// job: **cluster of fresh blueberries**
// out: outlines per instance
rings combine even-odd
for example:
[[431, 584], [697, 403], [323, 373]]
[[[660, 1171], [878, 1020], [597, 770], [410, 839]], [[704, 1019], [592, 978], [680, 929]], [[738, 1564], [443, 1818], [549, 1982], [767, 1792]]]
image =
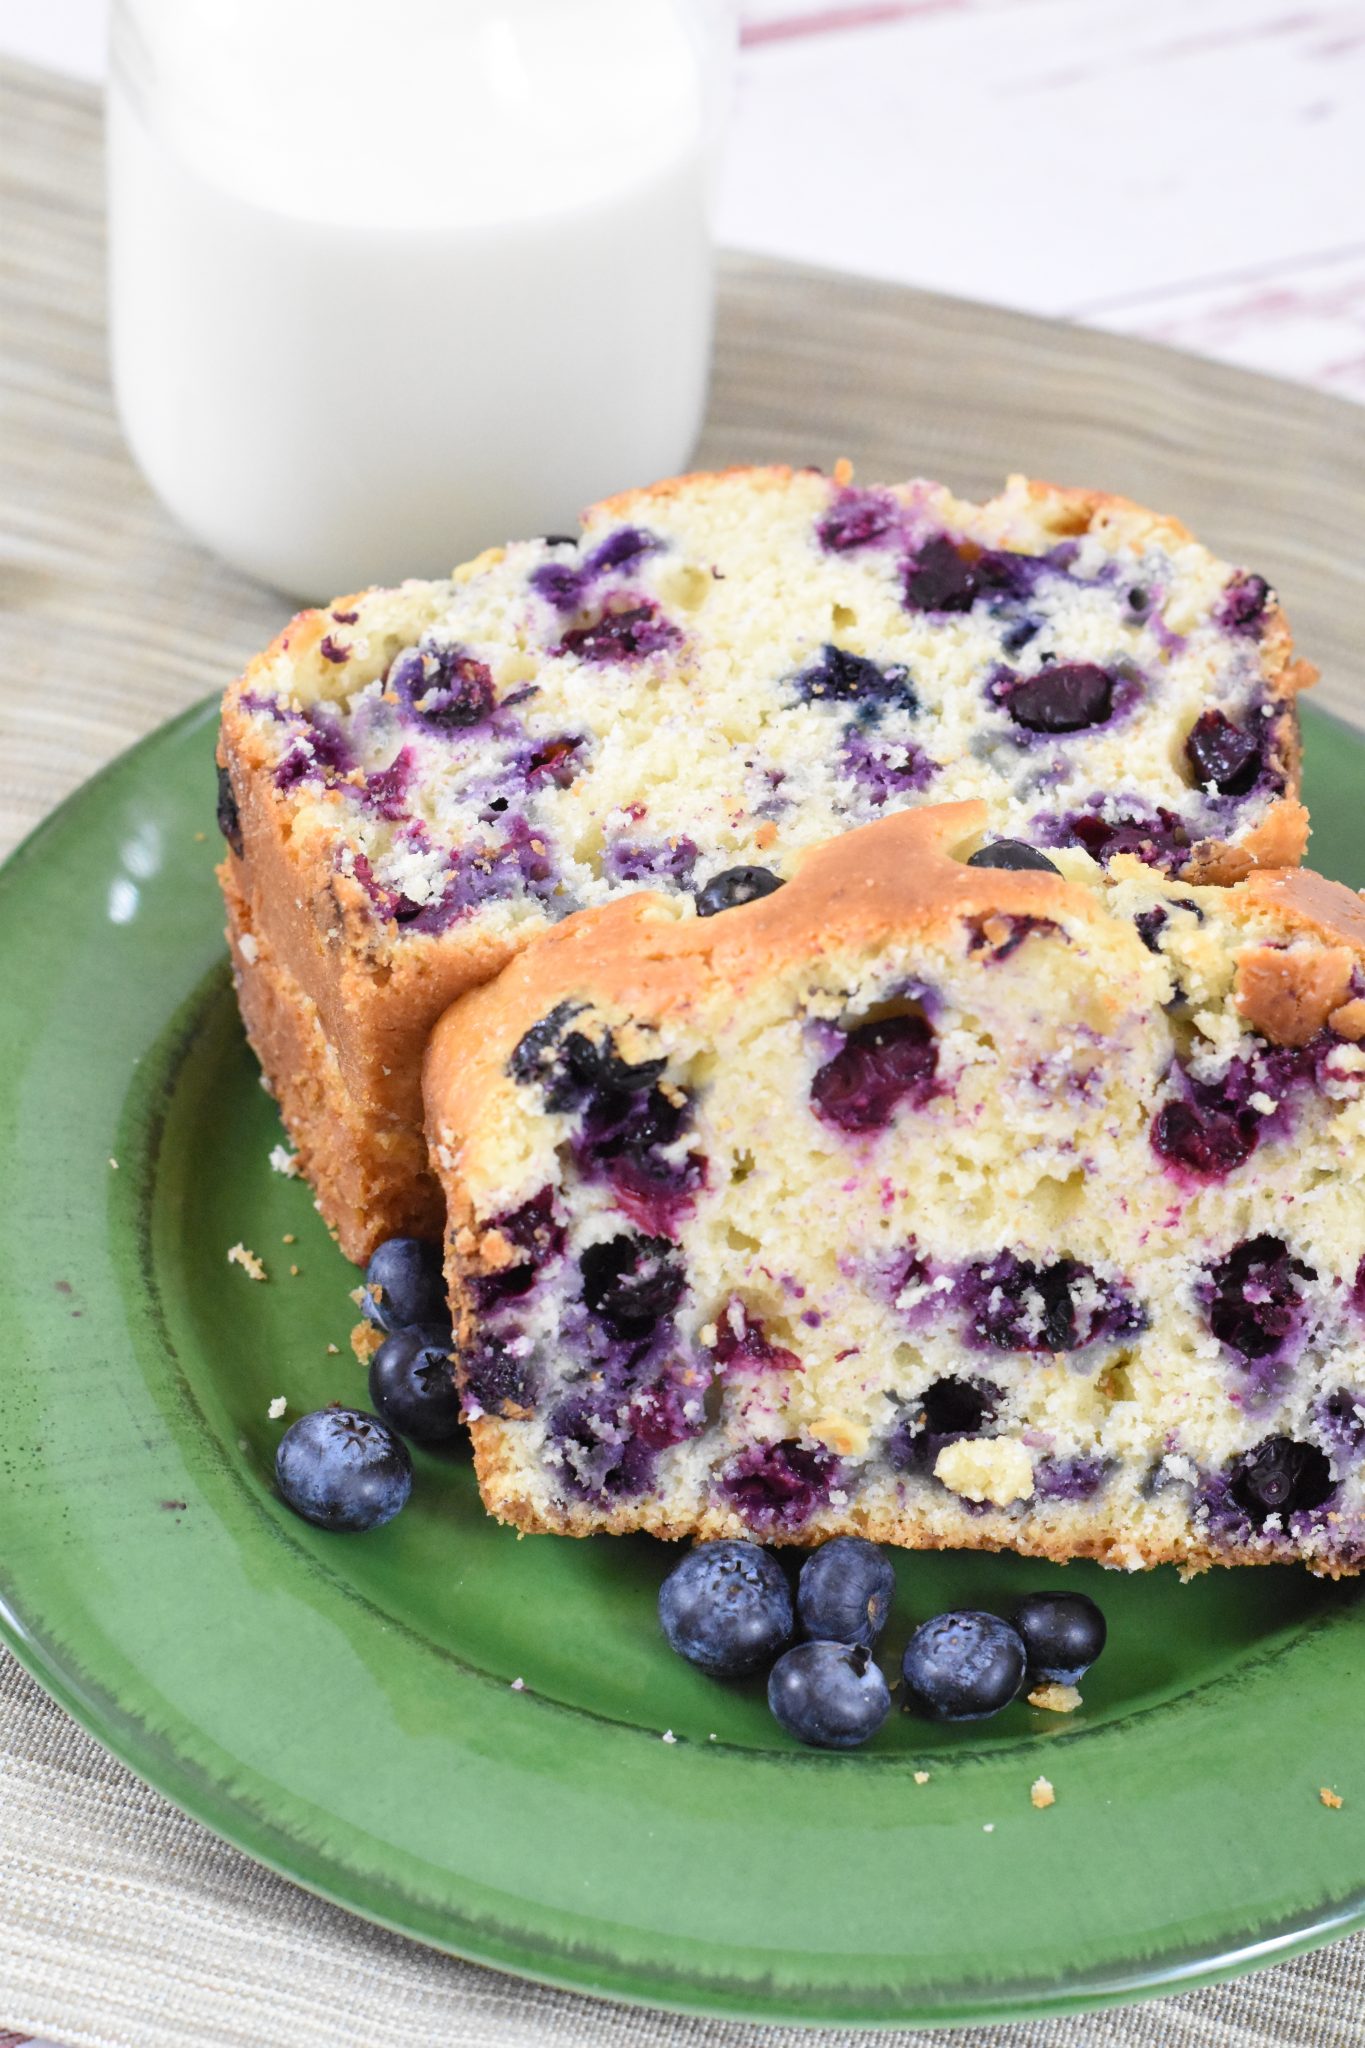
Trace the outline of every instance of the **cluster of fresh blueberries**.
[[[882, 1549], [863, 1538], [840, 1536], [811, 1552], [800, 1569], [794, 1603], [784, 1570], [770, 1553], [746, 1540], [719, 1540], [698, 1545], [666, 1577], [659, 1596], [660, 1623], [672, 1649], [718, 1679], [747, 1677], [769, 1666], [767, 1697], [774, 1718], [795, 1739], [812, 1746], [844, 1750], [864, 1744], [879, 1730], [891, 1709], [891, 1691], [874, 1651], [888, 1620], [895, 1584], [892, 1565]], [[1092, 1600], [1080, 1593], [1036, 1593], [1021, 1600], [1010, 1622], [980, 1610], [954, 1610], [926, 1620], [912, 1633], [900, 1663], [906, 1709], [936, 1722], [971, 1722], [997, 1714], [1027, 1688], [1044, 1683], [1075, 1685], [1104, 1649], [1105, 1618]]]
[[366, 1270], [361, 1304], [365, 1317], [385, 1335], [369, 1362], [369, 1392], [375, 1413], [336, 1404], [303, 1416], [285, 1432], [276, 1453], [276, 1483], [283, 1501], [304, 1519], [328, 1530], [359, 1532], [386, 1524], [405, 1506], [412, 1488], [412, 1463], [405, 1438], [427, 1445], [451, 1440], [460, 1428], [460, 1404], [451, 1366], [452, 1330], [444, 1293], [439, 1246], [415, 1238], [395, 1237], [378, 1246]]

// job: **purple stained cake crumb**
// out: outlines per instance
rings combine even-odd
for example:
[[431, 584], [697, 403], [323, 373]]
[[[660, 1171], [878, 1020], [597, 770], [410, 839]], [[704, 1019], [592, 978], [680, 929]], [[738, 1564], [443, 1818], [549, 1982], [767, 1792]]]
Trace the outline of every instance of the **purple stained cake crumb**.
[[964, 1315], [964, 1339], [974, 1349], [1006, 1349], [1033, 1353], [1073, 1351], [1098, 1342], [1112, 1342], [1141, 1333], [1148, 1326], [1144, 1308], [1122, 1284], [1102, 1278], [1081, 1262], [1067, 1258], [1044, 1267], [1005, 1249], [989, 1260], [972, 1263], [961, 1270], [953, 1298]]
[[563, 1255], [566, 1234], [564, 1225], [556, 1213], [555, 1191], [549, 1184], [515, 1210], [491, 1219], [485, 1229], [499, 1234], [515, 1251], [526, 1254], [523, 1259], [512, 1259], [503, 1267], [471, 1276], [467, 1283], [477, 1310], [487, 1315], [505, 1302], [523, 1297]]
[[856, 704], [873, 719], [884, 710], [897, 709], [913, 714], [919, 710], [919, 701], [905, 665], [897, 663], [884, 665], [827, 642], [819, 658], [796, 675], [792, 682], [799, 700], [809, 703]]
[[884, 539], [895, 531], [901, 518], [901, 510], [896, 499], [886, 491], [845, 489], [840, 491], [831, 507], [817, 523], [817, 535], [821, 546], [826, 552], [839, 553], [847, 552]]
[[1260, 634], [1271, 593], [1269, 584], [1260, 576], [1238, 570], [1230, 579], [1214, 615], [1216, 623], [1229, 632]]
[[553, 651], [558, 656], [574, 655], [590, 663], [624, 662], [642, 659], [680, 644], [683, 635], [652, 600], [641, 600], [603, 610], [597, 617], [567, 631]]
[[491, 669], [466, 649], [453, 646], [436, 648], [412, 647], [396, 657], [388, 672], [386, 687], [397, 699], [405, 720], [419, 729], [439, 733], [453, 733], [478, 725], [491, 715], [496, 701]]
[[699, 852], [697, 844], [685, 834], [657, 842], [617, 839], [608, 843], [601, 864], [603, 877], [613, 883], [634, 885], [662, 882], [680, 891], [690, 889]]
[[409, 746], [404, 746], [386, 768], [366, 774], [361, 794], [367, 806], [386, 821], [399, 822], [408, 815], [411, 784], [418, 767], [415, 751]]
[[578, 1173], [588, 1179], [602, 1177], [609, 1183], [617, 1207], [655, 1240], [675, 1235], [681, 1218], [691, 1207], [706, 1178], [706, 1162], [700, 1153], [680, 1149], [692, 1126], [692, 1105], [683, 1092], [656, 1087], [628, 1092], [599, 1086], [584, 1107], [581, 1128], [571, 1141], [571, 1153]]
[[1079, 845], [1101, 864], [1120, 853], [1129, 853], [1166, 873], [1176, 873], [1184, 863], [1192, 843], [1191, 829], [1174, 813], [1164, 807], [1150, 808], [1137, 799], [1111, 799], [1096, 791], [1088, 806], [1059, 818], [1045, 813], [1032, 820], [1031, 835], [1043, 844], [1055, 847]]
[[1300, 1355], [1307, 1337], [1310, 1309], [1305, 1287], [1318, 1279], [1314, 1268], [1294, 1256], [1280, 1237], [1264, 1234], [1242, 1242], [1206, 1269], [1197, 1292], [1210, 1332], [1247, 1372], [1250, 1392], [1258, 1401], [1269, 1397]]
[[932, 1093], [937, 1066], [937, 1047], [933, 1031], [926, 1019], [914, 1014], [873, 1021], [845, 1034], [842, 1048], [818, 1070], [811, 1084], [811, 1105], [821, 1119], [849, 1133], [864, 1133], [884, 1128], [901, 1107], [920, 1108]]
[[938, 764], [913, 741], [888, 739], [855, 724], [846, 727], [840, 751], [843, 770], [878, 807], [907, 794], [924, 790], [938, 771]]
[[1074, 1455], [1067, 1457], [1045, 1457], [1036, 1461], [1034, 1467], [1034, 1493], [1039, 1500], [1077, 1503], [1091, 1499], [1103, 1488], [1113, 1468], [1114, 1460], [1099, 1456]]
[[459, 1358], [465, 1414], [472, 1419], [476, 1412], [496, 1416], [531, 1413], [540, 1398], [540, 1376], [531, 1358], [511, 1349], [505, 1340], [486, 1332]]
[[340, 665], [346, 663], [351, 657], [352, 650], [346, 643], [337, 641], [330, 633], [323, 636], [319, 644], [319, 652], [322, 658], [333, 664]]
[[571, 612], [580, 609], [595, 586], [604, 576], [637, 563], [646, 555], [661, 550], [666, 544], [661, 537], [639, 528], [623, 527], [612, 532], [578, 564], [547, 562], [537, 565], [528, 579], [532, 589], [558, 611]]
[[838, 1460], [825, 1447], [790, 1439], [750, 1446], [729, 1462], [720, 1478], [721, 1493], [757, 1534], [789, 1533], [801, 1527], [827, 1501], [839, 1474]]
[[312, 704], [300, 714], [304, 728], [292, 741], [274, 771], [273, 782], [278, 791], [287, 791], [302, 782], [317, 779], [326, 781], [351, 773], [356, 767], [355, 756], [335, 710], [325, 704]]
[[1215, 1079], [1197, 1080], [1182, 1063], [1171, 1070], [1177, 1093], [1159, 1109], [1151, 1127], [1151, 1146], [1169, 1167], [1200, 1180], [1222, 1179], [1246, 1161], [1266, 1135], [1284, 1137], [1291, 1127], [1296, 1090], [1321, 1084], [1323, 1064], [1336, 1042], [1324, 1032], [1303, 1047], [1274, 1047], [1257, 1040], [1251, 1052], [1233, 1057]]
[[1365, 1390], [1342, 1386], [1321, 1397], [1314, 1409], [1314, 1416], [1321, 1434], [1331, 1450], [1341, 1461], [1356, 1462], [1365, 1448]]
[[799, 1372], [802, 1362], [794, 1352], [769, 1340], [761, 1321], [752, 1315], [742, 1300], [734, 1296], [716, 1319], [716, 1335], [711, 1352], [721, 1370]]

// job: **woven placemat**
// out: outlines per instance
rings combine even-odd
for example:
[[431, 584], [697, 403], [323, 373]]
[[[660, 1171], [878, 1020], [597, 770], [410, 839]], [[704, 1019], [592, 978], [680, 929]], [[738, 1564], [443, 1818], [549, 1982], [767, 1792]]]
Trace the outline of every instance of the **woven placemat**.
[[[879, 2040], [1019, 2048], [1355, 2048], [1365, 2031], [1365, 1936], [1230, 1985], [1084, 2019], [911, 2036], [767, 2028], [642, 2013], [524, 1984], [441, 1956], [326, 1905], [232, 1850], [133, 1777], [59, 1711], [9, 1657], [0, 1654], [0, 2024], [85, 2048], [478, 2048], [834, 2048]], [[867, 477], [942, 473], [964, 491], [990, 488], [1010, 466], [1121, 490], [1177, 510], [1214, 543], [1271, 574], [1286, 589], [1301, 644], [1325, 669], [1324, 701], [1365, 724], [1360, 617], [1365, 615], [1365, 413], [1317, 395], [1124, 341], [913, 292], [736, 257], [725, 259], [716, 380], [701, 461], [851, 456]], [[223, 680], [279, 626], [288, 606], [220, 565], [172, 528], [130, 466], [113, 415], [105, 374], [98, 111], [89, 90], [13, 64], [1, 67], [0, 426], [7, 458], [0, 480], [0, 851], [114, 753]]]

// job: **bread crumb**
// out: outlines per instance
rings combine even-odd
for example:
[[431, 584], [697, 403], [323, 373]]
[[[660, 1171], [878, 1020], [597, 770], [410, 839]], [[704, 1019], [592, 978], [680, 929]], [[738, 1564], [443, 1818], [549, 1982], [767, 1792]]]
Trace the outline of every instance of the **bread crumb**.
[[979, 1503], [986, 1502], [1002, 1507], [1031, 1495], [1034, 1490], [1033, 1463], [1026, 1446], [1016, 1438], [1000, 1437], [990, 1439], [962, 1438], [940, 1450], [934, 1466], [934, 1477], [964, 1498]]
[[525, 1690], [525, 1683], [523, 1678], [519, 1676], [512, 1681], [509, 1689], [519, 1692]]
[[[348, 1297], [357, 1308], [363, 1308], [365, 1290], [362, 1286], [358, 1286], [350, 1291]], [[377, 1293], [376, 1298], [383, 1294], [381, 1288]]]
[[351, 1348], [357, 1360], [363, 1365], [367, 1366], [374, 1353], [384, 1341], [384, 1333], [366, 1320], [353, 1327], [350, 1337]]
[[913, 1780], [916, 1785], [923, 1785], [929, 1782], [931, 1774], [927, 1771], [921, 1770], [916, 1770], [913, 1774]]
[[1340, 1809], [1343, 1804], [1342, 1797], [1328, 1787], [1322, 1786], [1319, 1792], [1319, 1797], [1323, 1806], [1332, 1809]]
[[1032, 1784], [1030, 1790], [1031, 1804], [1037, 1809], [1042, 1810], [1052, 1806], [1055, 1802], [1055, 1789], [1046, 1776], [1040, 1775]]
[[227, 1256], [228, 1262], [239, 1264], [253, 1281], [264, 1282], [268, 1278], [265, 1266], [259, 1258], [243, 1244], [239, 1242], [229, 1249]]
[[1027, 1695], [1028, 1703], [1036, 1708], [1063, 1714], [1074, 1712], [1082, 1703], [1081, 1693], [1073, 1686], [1047, 1683], [1036, 1688]]
[[271, 1400], [268, 1409], [268, 1416], [270, 1420], [278, 1420], [285, 1414], [287, 1407], [287, 1398], [280, 1396]]
[[197, 831], [193, 836], [195, 843], [204, 843], [207, 837], [206, 833], [202, 831]]
[[255, 964], [258, 957], [258, 942], [254, 936], [248, 933], [240, 933], [237, 940], [238, 948], [244, 960], [249, 964]]
[[298, 1155], [289, 1151], [283, 1144], [277, 1144], [270, 1150], [269, 1161], [272, 1170], [288, 1178], [296, 1177], [299, 1171]]
[[993, 1832], [995, 1824], [991, 1823], [983, 1824], [982, 1831], [988, 1833]]
[[289, 1269], [291, 1277], [298, 1277], [300, 1274], [300, 1267], [296, 1264], [291, 1264]]
[[677, 1738], [671, 1729], [668, 1729], [663, 1732], [661, 1739], [665, 1744], [672, 1745], [676, 1744]]
[[293, 1245], [296, 1241], [296, 1235], [292, 1232], [283, 1234], [282, 1243], [286, 1245]]
[[115, 1157], [109, 1156], [108, 1163], [110, 1168], [116, 1171], [119, 1170], [119, 1163]]
[[339, 1355], [339, 1348], [335, 1343], [329, 1342], [326, 1348], [328, 1356], [335, 1356]]

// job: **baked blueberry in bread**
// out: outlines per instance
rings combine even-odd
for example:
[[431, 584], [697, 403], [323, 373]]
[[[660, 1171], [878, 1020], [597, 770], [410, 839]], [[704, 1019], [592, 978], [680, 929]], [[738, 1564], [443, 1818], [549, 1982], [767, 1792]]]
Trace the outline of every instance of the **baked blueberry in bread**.
[[243, 1016], [325, 1212], [354, 1258], [394, 1233], [437, 1234], [441, 1207], [422, 1144], [418, 1067], [426, 1034], [449, 1000], [495, 973], [523, 943], [570, 913], [649, 886], [709, 914], [784, 879], [803, 848], [911, 805], [954, 799], [984, 800], [992, 834], [1050, 848], [1133, 854], [1157, 874], [1213, 881], [1301, 858], [1307, 823], [1298, 796], [1294, 691], [1310, 678], [1266, 582], [1220, 563], [1178, 524], [1118, 499], [1018, 480], [986, 505], [965, 504], [934, 483], [859, 490], [838, 475], [767, 468], [679, 479], [593, 507], [579, 536], [495, 548], [447, 580], [372, 591], [300, 615], [227, 693], [222, 720], [224, 879]]
[[1102, 867], [1081, 847], [1055, 847], [1047, 869], [982, 864], [993, 808], [980, 801], [897, 813], [802, 855], [781, 890], [699, 919], [676, 894], [651, 890], [579, 913], [530, 943], [493, 983], [458, 1000], [435, 1029], [425, 1064], [429, 1140], [449, 1203], [448, 1261], [461, 1385], [486, 1506], [523, 1529], [816, 1542], [844, 1532], [913, 1547], [996, 1547], [1130, 1567], [1303, 1559], [1318, 1573], [1354, 1573], [1365, 1563], [1365, 901], [1305, 870], [1257, 871], [1231, 886], [1188, 882], [1127, 854]]

